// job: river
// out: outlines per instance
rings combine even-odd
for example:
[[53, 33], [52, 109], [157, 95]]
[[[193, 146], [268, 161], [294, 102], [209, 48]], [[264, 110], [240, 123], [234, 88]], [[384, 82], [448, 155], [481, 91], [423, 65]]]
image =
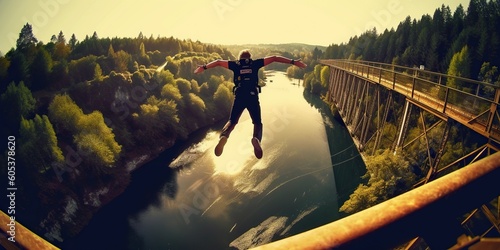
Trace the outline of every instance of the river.
[[317, 98], [306, 94], [299, 80], [287, 78], [283, 72], [267, 72], [267, 86], [263, 87], [260, 97], [264, 127], [262, 146], [265, 154], [261, 160], [256, 159], [250, 142], [253, 126], [246, 110], [242, 116], [220, 157], [216, 157], [213, 152], [222, 123], [195, 133], [187, 142], [163, 154], [134, 173], [130, 185], [125, 192], [100, 210], [81, 233], [73, 239], [66, 239], [62, 249], [245, 249], [290, 236], [336, 220], [343, 216], [337, 211], [360, 181], [359, 177], [364, 173], [364, 164], [345, 127], [330, 115], [327, 106]]

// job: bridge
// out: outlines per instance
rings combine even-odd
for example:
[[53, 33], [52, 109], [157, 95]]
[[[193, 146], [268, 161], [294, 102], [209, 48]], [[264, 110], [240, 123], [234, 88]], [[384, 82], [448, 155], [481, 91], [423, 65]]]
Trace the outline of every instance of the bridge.
[[[440, 166], [440, 160], [447, 142], [449, 133], [451, 127], [461, 125], [475, 132], [478, 137], [483, 137], [476, 143], [481, 143], [476, 150], [465, 156], [456, 160], [461, 161], [474, 155], [478, 157], [484, 154], [489, 155], [500, 150], [500, 117], [499, 113], [500, 87], [494, 85], [469, 79], [431, 72], [418, 68], [411, 68], [379, 63], [360, 61], [336, 60], [325, 60], [320, 63], [330, 67], [331, 72], [330, 77], [328, 100], [336, 105], [339, 112], [357, 143], [360, 150], [366, 151], [369, 145], [373, 154], [379, 148], [383, 138], [393, 136], [384, 134], [387, 123], [389, 113], [393, 114], [393, 119], [399, 123], [397, 137], [389, 139], [392, 143], [392, 150], [404, 150], [422, 136], [427, 145], [429, 171], [427, 176], [419, 185], [425, 183], [447, 171], [458, 163], [454, 162], [445, 166]], [[413, 109], [418, 109], [416, 115], [420, 117], [420, 124], [413, 123], [414, 127], [421, 126], [419, 136], [405, 140], [408, 135], [411, 114]], [[433, 148], [427, 135], [431, 130], [442, 123], [446, 123], [442, 136], [442, 141]], [[425, 119], [424, 112], [425, 112], [436, 119]], [[462, 86], [460, 89], [452, 86]], [[403, 107], [397, 110], [397, 106]]]
[[[388, 249], [396, 247], [407, 249], [470, 249], [500, 249], [500, 190], [497, 185], [500, 175], [500, 87], [487, 83], [428, 71], [422, 68], [412, 68], [374, 62], [343, 60], [321, 60], [321, 64], [330, 67], [330, 77], [326, 99], [334, 105], [347, 127], [361, 152], [366, 155], [374, 154], [380, 149], [390, 149], [395, 153], [412, 150], [412, 145], [423, 142], [425, 158], [420, 168], [426, 170], [423, 178], [409, 191], [392, 199], [337, 221], [285, 239], [261, 246], [256, 249], [364, 249], [368, 246], [375, 249]], [[474, 141], [473, 150], [448, 162], [441, 161], [452, 129], [464, 131]], [[435, 142], [436, 134], [440, 135], [440, 141]]]

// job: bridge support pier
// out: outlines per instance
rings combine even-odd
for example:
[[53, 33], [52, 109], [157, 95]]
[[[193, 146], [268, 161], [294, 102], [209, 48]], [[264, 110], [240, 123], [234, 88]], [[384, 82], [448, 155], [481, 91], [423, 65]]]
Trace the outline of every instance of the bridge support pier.
[[404, 141], [404, 139], [408, 125], [409, 121], [409, 117], [408, 117], [411, 112], [411, 109], [412, 105], [406, 98], [403, 116], [401, 124], [399, 129], [398, 138], [396, 142], [396, 144], [394, 148], [394, 153], [396, 156], [398, 148], [401, 148]]

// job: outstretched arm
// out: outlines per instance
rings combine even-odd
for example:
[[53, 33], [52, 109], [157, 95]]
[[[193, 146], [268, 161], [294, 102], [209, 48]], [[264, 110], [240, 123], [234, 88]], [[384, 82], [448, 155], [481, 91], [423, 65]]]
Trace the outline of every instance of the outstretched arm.
[[276, 62], [292, 64], [301, 68], [305, 68], [307, 65], [301, 61], [299, 60], [301, 59], [295, 60], [291, 59], [281, 56], [270, 56], [264, 58], [264, 66], [265, 66], [271, 63]]
[[228, 68], [228, 61], [226, 60], [217, 59], [219, 60], [215, 60], [204, 65], [200, 65], [195, 69], [194, 73], [200, 73], [207, 69], [212, 68], [219, 66], [223, 67]]

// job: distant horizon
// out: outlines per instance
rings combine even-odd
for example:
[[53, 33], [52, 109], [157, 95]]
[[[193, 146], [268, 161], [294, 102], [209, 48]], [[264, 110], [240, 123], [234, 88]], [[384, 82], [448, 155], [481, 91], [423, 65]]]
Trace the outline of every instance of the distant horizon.
[[141, 32], [146, 37], [173, 37], [177, 39], [199, 41], [206, 44], [229, 45], [288, 44], [302, 44], [327, 47], [333, 44], [347, 43], [349, 39], [375, 27], [380, 35], [385, 29], [396, 28], [407, 16], [419, 20], [424, 14], [433, 15], [434, 11], [442, 5], [449, 6], [453, 14], [460, 3], [466, 11], [470, 0], [448, 0], [443, 3], [427, 0], [416, 3], [408, 0], [381, 0], [366, 2], [355, 0], [339, 3], [312, 0], [307, 2], [291, 2], [284, 0], [275, 0], [271, 1], [259, 0], [250, 1], [234, 0], [192, 1], [188, 4], [182, 4], [174, 0], [152, 0], [139, 3], [132, 0], [83, 1], [79, 0], [39, 0], [36, 5], [27, 0], [0, 1], [0, 21], [3, 25], [0, 35], [0, 53], [4, 55], [14, 46], [21, 29], [26, 23], [32, 24], [35, 37], [46, 45], [53, 34], [57, 36], [61, 30], [68, 41], [74, 33], [79, 42], [96, 32], [100, 38], [136, 38]]

